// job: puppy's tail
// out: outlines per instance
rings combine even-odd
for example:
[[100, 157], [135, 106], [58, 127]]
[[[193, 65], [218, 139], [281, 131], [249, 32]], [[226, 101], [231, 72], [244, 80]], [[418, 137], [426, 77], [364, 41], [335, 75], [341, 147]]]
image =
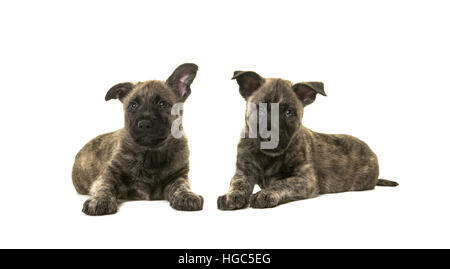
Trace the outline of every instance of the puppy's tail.
[[387, 186], [394, 187], [400, 185], [397, 182], [384, 179], [378, 179], [378, 181], [376, 185], [379, 186]]

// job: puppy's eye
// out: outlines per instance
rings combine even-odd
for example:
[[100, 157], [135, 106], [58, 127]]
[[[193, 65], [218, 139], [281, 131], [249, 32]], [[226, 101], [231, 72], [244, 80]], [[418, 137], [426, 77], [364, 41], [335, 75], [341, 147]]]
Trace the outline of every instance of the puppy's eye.
[[289, 118], [290, 117], [294, 115], [292, 114], [294, 114], [292, 110], [289, 109], [285, 111], [285, 117]]
[[131, 102], [129, 106], [131, 108], [129, 109], [135, 110], [138, 106], [139, 105], [135, 102]]
[[161, 101], [158, 102], [158, 105], [162, 108], [168, 108], [169, 107], [169, 103], [166, 102], [161, 100]]

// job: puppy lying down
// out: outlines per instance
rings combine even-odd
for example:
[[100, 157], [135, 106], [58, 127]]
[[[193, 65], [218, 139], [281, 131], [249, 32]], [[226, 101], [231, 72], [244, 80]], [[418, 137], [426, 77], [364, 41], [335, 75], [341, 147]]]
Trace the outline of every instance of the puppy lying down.
[[[229, 191], [224, 195], [219, 197], [217, 203], [220, 210], [231, 210], [244, 208], [249, 205], [254, 208], [268, 208], [291, 201], [315, 197], [320, 194], [373, 189], [376, 185], [381, 186], [398, 186], [396, 182], [377, 178], [379, 174], [378, 158], [364, 142], [350, 135], [333, 135], [314, 132], [303, 126], [302, 121], [304, 107], [314, 102], [317, 94], [325, 95], [323, 83], [319, 82], [306, 82], [293, 84], [289, 81], [281, 79], [267, 79], [251, 71], [235, 71], [233, 78], [237, 80], [240, 94], [247, 100], [246, 125], [243, 133], [244, 137], [239, 141], [236, 165], [236, 171], [231, 181]], [[256, 127], [252, 127], [256, 121], [259, 127], [271, 126], [270, 132], [278, 134], [275, 138], [269, 137], [261, 131], [254, 136]], [[261, 191], [252, 194], [255, 184], [260, 185]], [[272, 118], [272, 109], [276, 109], [277, 117]]]
[[[76, 190], [81, 194], [87, 194], [91, 196], [84, 204], [82, 211], [89, 215], [102, 215], [116, 213], [118, 206], [117, 199], [140, 200], [153, 200], [166, 199], [174, 209], [192, 211], [201, 210], [203, 205], [203, 197], [191, 192], [188, 178], [189, 164], [189, 152], [186, 138], [173, 136], [171, 130], [173, 123], [181, 116], [171, 113], [174, 106], [184, 102], [191, 92], [190, 86], [194, 79], [198, 68], [195, 64], [183, 64], [176, 69], [166, 81], [153, 80], [135, 83], [126, 82], [115, 85], [107, 92], [105, 100], [118, 99], [123, 103], [125, 127], [115, 132], [100, 135], [89, 142], [80, 150], [76, 157], [72, 173], [72, 179]], [[181, 123], [178, 127], [182, 133]]]

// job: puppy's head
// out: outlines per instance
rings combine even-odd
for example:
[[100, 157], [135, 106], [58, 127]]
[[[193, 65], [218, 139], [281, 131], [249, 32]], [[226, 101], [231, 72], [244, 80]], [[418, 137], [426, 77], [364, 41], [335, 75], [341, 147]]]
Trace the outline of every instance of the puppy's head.
[[125, 115], [125, 129], [132, 139], [139, 145], [152, 148], [156, 148], [164, 144], [171, 136], [171, 128], [173, 121], [179, 117], [171, 113], [172, 107], [176, 104], [183, 103], [191, 93], [190, 86], [196, 75], [198, 68], [196, 64], [187, 63], [178, 67], [165, 82], [156, 80], [135, 83], [127, 82], [118, 84], [112, 87], [106, 94], [105, 99], [107, 101], [111, 99], [119, 99], [123, 104]]
[[[281, 79], [272, 79], [264, 78], [252, 71], [235, 71], [232, 79], [235, 79], [239, 85], [239, 92], [247, 102], [246, 123], [246, 129], [251, 125], [250, 119], [256, 120], [258, 127], [256, 141], [265, 142], [276, 137], [263, 137], [261, 127], [261, 117], [267, 120], [267, 129], [270, 129], [271, 134], [278, 133], [278, 138], [274, 147], [265, 149], [261, 148], [261, 152], [271, 155], [275, 155], [282, 154], [288, 147], [292, 139], [300, 129], [302, 120], [304, 107], [314, 102], [315, 98], [318, 93], [326, 96], [322, 82], [307, 82], [293, 83], [289, 81]], [[274, 111], [276, 107], [272, 104], [278, 104], [278, 113]], [[254, 110], [258, 112], [256, 116], [251, 117]]]

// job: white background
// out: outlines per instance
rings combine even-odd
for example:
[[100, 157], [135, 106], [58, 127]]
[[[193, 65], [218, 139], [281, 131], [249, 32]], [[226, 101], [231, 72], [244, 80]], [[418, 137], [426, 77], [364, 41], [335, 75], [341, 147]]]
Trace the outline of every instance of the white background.
[[[385, 248], [450, 247], [449, 182], [449, 132], [448, 123], [450, 43], [449, 28], [449, 6], [443, 1], [313, 1], [308, 2], [260, 1], [163, 1], [151, 3], [147, 1], [2, 1], [0, 5], [0, 70], [1, 102], [0, 247], [7, 248], [276, 248]], [[380, 177], [399, 181], [397, 188], [379, 187], [372, 191], [326, 195], [265, 210], [248, 209], [229, 212], [216, 210], [216, 197], [226, 192], [235, 167], [236, 148], [244, 118], [245, 103], [239, 94], [236, 82], [230, 79], [234, 70], [253, 70], [266, 77], [281, 77], [295, 82], [317, 80], [324, 82], [328, 97], [320, 97], [305, 110], [304, 125], [313, 130], [330, 133], [348, 133], [365, 140], [378, 155], [381, 168]], [[97, 135], [121, 128], [123, 124], [122, 106], [119, 101], [104, 102], [104, 95], [112, 85], [124, 81], [165, 80], [177, 65], [192, 61], [200, 66], [185, 108], [184, 126], [189, 139], [191, 154], [191, 178], [193, 190], [206, 198], [202, 212], [181, 212], [171, 209], [166, 201], [125, 202], [116, 215], [102, 217], [87, 217], [80, 211], [86, 196], [77, 195], [71, 183], [71, 170], [75, 154], [84, 144]]]

